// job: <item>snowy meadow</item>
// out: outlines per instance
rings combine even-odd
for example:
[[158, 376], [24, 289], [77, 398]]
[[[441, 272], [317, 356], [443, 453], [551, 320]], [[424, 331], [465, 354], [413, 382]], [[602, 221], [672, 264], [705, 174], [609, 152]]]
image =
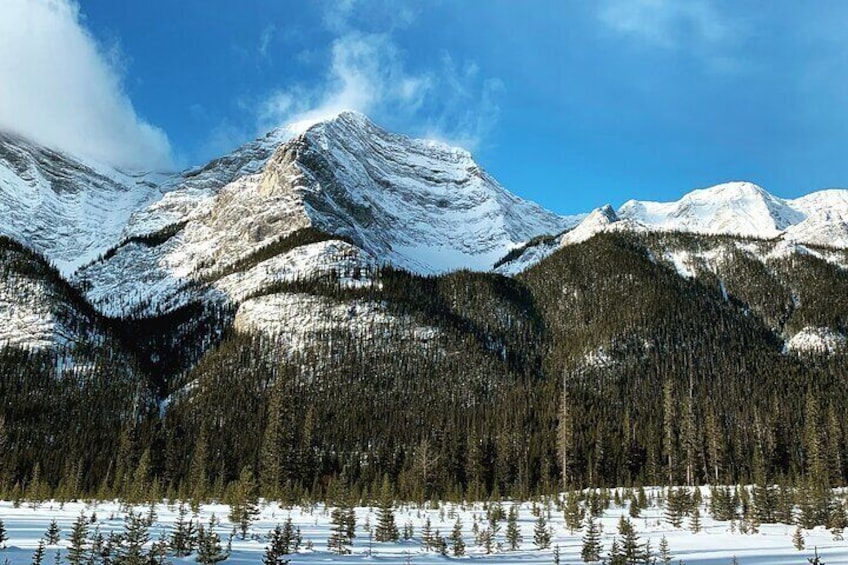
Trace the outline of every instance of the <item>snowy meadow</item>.
[[685, 510], [672, 510], [665, 489], [647, 489], [639, 494], [621, 489], [580, 501], [567, 499], [473, 504], [431, 503], [423, 505], [397, 504], [389, 510], [397, 541], [379, 542], [386, 534], [386, 508], [362, 506], [339, 508], [317, 505], [284, 507], [274, 503], [261, 502], [238, 518], [230, 506], [221, 504], [186, 505], [167, 503], [131, 507], [117, 502], [26, 503], [0, 502], [0, 519], [3, 525], [0, 562], [12, 565], [68, 563], [77, 564], [144, 563], [305, 563], [432, 563], [481, 559], [491, 563], [580, 563], [592, 560], [613, 563], [784, 564], [816, 563], [837, 564], [848, 564], [848, 542], [841, 540], [841, 529], [819, 527], [809, 530], [787, 524], [759, 524], [744, 519], [723, 521], [712, 518], [710, 490], [704, 487], [695, 505]]

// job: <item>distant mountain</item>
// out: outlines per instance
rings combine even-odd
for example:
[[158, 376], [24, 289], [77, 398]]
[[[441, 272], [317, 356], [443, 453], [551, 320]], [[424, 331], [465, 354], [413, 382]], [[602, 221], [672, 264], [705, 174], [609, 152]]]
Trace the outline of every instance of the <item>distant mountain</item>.
[[517, 274], [548, 256], [561, 246], [582, 242], [601, 232], [674, 232], [729, 236], [767, 240], [778, 240], [784, 243], [784, 249], [798, 249], [803, 252], [806, 246], [848, 249], [848, 190], [836, 189], [819, 191], [794, 200], [775, 197], [757, 185], [746, 182], [732, 182], [704, 189], [694, 190], [675, 202], [628, 201], [616, 211], [607, 205], [592, 212], [575, 227], [558, 237], [556, 242], [540, 241], [499, 264], [496, 270], [505, 274]]

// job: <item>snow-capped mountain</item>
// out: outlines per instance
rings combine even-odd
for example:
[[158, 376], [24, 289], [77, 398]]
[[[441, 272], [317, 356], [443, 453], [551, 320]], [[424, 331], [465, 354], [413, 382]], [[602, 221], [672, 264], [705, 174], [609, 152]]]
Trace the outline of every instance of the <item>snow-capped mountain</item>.
[[0, 133], [0, 233], [18, 241], [45, 255], [59, 267], [63, 274], [68, 275], [81, 265], [92, 260], [118, 242], [131, 214], [161, 197], [158, 185], [165, 177], [155, 174], [129, 174], [95, 163], [84, 163], [63, 154], [29, 142], [16, 136]]
[[0, 345], [9, 345], [29, 349], [64, 348], [87, 342], [101, 343], [104, 339], [104, 328], [98, 324], [97, 316], [81, 298], [78, 292], [67, 284], [43, 259], [20, 244], [5, 237], [0, 237], [0, 318]]
[[705, 189], [695, 190], [675, 202], [664, 203], [630, 200], [616, 212], [619, 218], [637, 223], [649, 229], [730, 235], [768, 239], [780, 237], [793, 242], [836, 247], [848, 247], [848, 190], [826, 190], [813, 193], [797, 199], [783, 199], [772, 195], [757, 185], [746, 182], [732, 182]]
[[[466, 151], [429, 141], [411, 139], [384, 131], [359, 113], [344, 112], [297, 135], [285, 128], [239, 150], [232, 157], [214, 162], [196, 174], [188, 173], [162, 199], [131, 216], [124, 233], [128, 240], [105, 259], [88, 265], [76, 274], [93, 303], [105, 311], [120, 313], [147, 308], [171, 308], [196, 295], [199, 282], [212, 282], [204, 291], [234, 298], [237, 286], [221, 274], [231, 275], [231, 264], [250, 262], [251, 271], [236, 276], [253, 281], [254, 286], [307, 277], [323, 270], [349, 271], [378, 264], [391, 264], [423, 275], [460, 269], [487, 270], [510, 249], [540, 234], [557, 233], [575, 224], [577, 219], [558, 216], [509, 193], [477, 165]], [[327, 236], [296, 250], [282, 241], [305, 229], [318, 230]], [[286, 250], [258, 261], [249, 261], [250, 255], [281, 244]], [[246, 162], [218, 173], [220, 162]]]

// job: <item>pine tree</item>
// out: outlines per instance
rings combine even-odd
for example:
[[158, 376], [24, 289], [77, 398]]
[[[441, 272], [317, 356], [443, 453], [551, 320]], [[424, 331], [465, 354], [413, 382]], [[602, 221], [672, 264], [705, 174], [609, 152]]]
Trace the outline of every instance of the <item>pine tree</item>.
[[45, 554], [45, 545], [43, 540], [39, 540], [38, 544], [32, 556], [31, 565], [43, 565], [43, 562]]
[[83, 565], [88, 559], [87, 537], [88, 531], [88, 520], [81, 512], [72, 527], [69, 539], [68, 554], [67, 560], [70, 565]]
[[52, 546], [59, 544], [60, 540], [60, 535], [61, 533], [57, 521], [54, 519], [52, 519], [45, 534], [45, 538], [47, 545]]
[[534, 543], [539, 550], [543, 550], [550, 547], [551, 539], [551, 533], [547, 526], [547, 523], [543, 512], [540, 512], [537, 520], [534, 526]]
[[220, 538], [214, 530], [214, 526], [211, 520], [208, 528], [201, 525], [198, 528], [198, 543], [196, 561], [202, 565], [212, 565], [224, 561], [230, 557], [230, 550], [224, 550], [221, 544]]
[[453, 557], [461, 557], [465, 555], [465, 550], [466, 546], [463, 538], [462, 523], [458, 516], [454, 526], [450, 538], [452, 549]]
[[562, 485], [564, 490], [569, 488], [569, 455], [572, 448], [573, 436], [573, 423], [568, 395], [567, 380], [565, 374], [563, 374], [562, 383], [562, 390], [558, 417], [557, 442], [559, 453]]
[[843, 541], [843, 533], [846, 522], [845, 507], [841, 502], [835, 501], [830, 513], [828, 527], [830, 530], [834, 541]]
[[229, 516], [229, 520], [238, 526], [242, 539], [245, 539], [248, 531], [251, 525], [257, 518], [259, 514], [257, 490], [256, 484], [252, 470], [248, 467], [244, 467], [241, 472], [235, 488], [234, 499]]
[[431, 521], [429, 516], [427, 516], [421, 531], [421, 542], [422, 548], [425, 552], [429, 551], [432, 547], [433, 541], [433, 534], [431, 526]]
[[506, 537], [510, 550], [514, 551], [517, 550], [522, 542], [522, 538], [520, 528], [517, 520], [518, 514], [515, 504], [510, 509], [507, 524]]
[[149, 540], [148, 527], [143, 517], [139, 514], [130, 511], [126, 521], [121, 549], [119, 553], [120, 557], [120, 561], [122, 565], [145, 565], [147, 558], [144, 551], [144, 546]]
[[279, 491], [283, 476], [281, 439], [282, 433], [282, 411], [284, 379], [279, 376], [271, 388], [268, 406], [267, 421], [263, 437], [260, 464], [260, 483], [263, 496], [269, 500], [276, 500], [279, 496]]
[[803, 531], [801, 526], [799, 524], [796, 528], [792, 539], [794, 547], [799, 551], [802, 551], [805, 547], [805, 540]]
[[558, 544], [554, 546], [552, 558], [553, 560], [553, 565], [560, 565], [560, 548]]
[[2, 519], [0, 519], [0, 550], [6, 549], [6, 543], [9, 539], [7, 533], [5, 525]]
[[679, 489], [669, 488], [664, 516], [667, 522], [676, 528], [681, 528], [688, 501], [688, 496], [683, 489]]
[[351, 549], [349, 548], [350, 542], [347, 531], [346, 514], [345, 510], [340, 508], [334, 508], [331, 514], [331, 522], [330, 535], [327, 542], [328, 550], [338, 555], [345, 555], [351, 553]]
[[641, 513], [641, 508], [638, 500], [636, 496], [633, 496], [630, 498], [628, 512], [630, 517], [635, 519], [640, 517]]
[[618, 525], [618, 531], [621, 537], [621, 550], [627, 564], [635, 564], [643, 560], [644, 556], [643, 547], [630, 520], [621, 515]]
[[564, 514], [565, 522], [570, 534], [574, 535], [574, 531], [578, 531], [582, 528], [582, 524], [585, 514], [580, 504], [579, 498], [575, 492], [573, 492], [568, 494], [566, 502]]
[[600, 560], [600, 554], [602, 550], [601, 543], [601, 536], [600, 527], [591, 514], [586, 519], [586, 527], [584, 535], [582, 539], [581, 557], [584, 562], [595, 562]]
[[692, 533], [698, 533], [702, 530], [701, 517], [699, 508], [695, 507], [691, 514], [689, 523], [690, 529]]
[[672, 561], [672, 558], [669, 545], [667, 538], [663, 535], [660, 542], [659, 547], [659, 554], [660, 562], [664, 565], [670, 565]]
[[189, 518], [188, 507], [182, 502], [179, 507], [177, 520], [174, 523], [170, 540], [170, 547], [176, 557], [184, 557], [190, 555], [196, 546], [196, 529], [193, 520]]
[[617, 539], [614, 538], [609, 551], [605, 565], [627, 565], [625, 557], [621, 550], [621, 547]]
[[385, 476], [382, 485], [379, 504], [377, 511], [377, 524], [374, 537], [377, 542], [395, 542], [399, 540], [399, 532], [395, 522], [393, 507], [394, 503], [391, 490], [391, 484], [387, 476]]
[[289, 516], [283, 526], [282, 535], [282, 547], [284, 551], [284, 554], [289, 554], [298, 550], [300, 543], [300, 536], [299, 529], [295, 532], [292, 521], [290, 516]]

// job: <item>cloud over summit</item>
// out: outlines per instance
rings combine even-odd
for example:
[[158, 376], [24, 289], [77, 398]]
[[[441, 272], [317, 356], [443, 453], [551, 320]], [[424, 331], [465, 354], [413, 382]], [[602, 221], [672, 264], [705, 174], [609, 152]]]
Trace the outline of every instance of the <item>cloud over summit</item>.
[[0, 0], [0, 85], [0, 129], [13, 131], [48, 146], [115, 166], [132, 169], [165, 169], [172, 166], [171, 149], [166, 133], [139, 117], [123, 88], [120, 68], [83, 25], [78, 4], [70, 0]]

